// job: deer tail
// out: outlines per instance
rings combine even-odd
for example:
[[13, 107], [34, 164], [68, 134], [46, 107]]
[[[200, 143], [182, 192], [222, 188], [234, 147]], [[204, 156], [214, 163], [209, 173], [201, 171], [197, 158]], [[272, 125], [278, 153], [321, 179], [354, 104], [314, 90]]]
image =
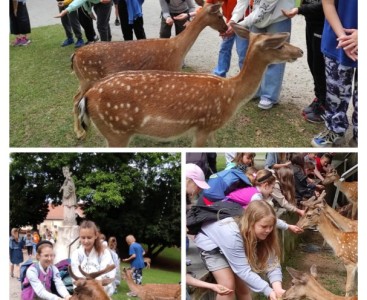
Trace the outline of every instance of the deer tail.
[[81, 125], [85, 131], [87, 131], [89, 126], [90, 126], [90, 119], [87, 110], [87, 98], [85, 95], [79, 102], [77, 106], [78, 108], [78, 118], [80, 122]]

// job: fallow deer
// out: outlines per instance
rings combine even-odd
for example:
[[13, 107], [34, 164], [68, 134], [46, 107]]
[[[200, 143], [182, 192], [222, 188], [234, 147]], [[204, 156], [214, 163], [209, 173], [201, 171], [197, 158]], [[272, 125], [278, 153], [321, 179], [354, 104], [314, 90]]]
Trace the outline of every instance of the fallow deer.
[[147, 257], [144, 257], [144, 263], [146, 268], [149, 269], [150, 269], [151, 263], [151, 258]]
[[180, 284], [156, 284], [152, 283], [140, 285], [136, 284], [133, 280], [132, 275], [132, 270], [130, 269], [123, 268], [122, 276], [124, 280], [125, 279], [130, 291], [137, 295], [141, 300], [159, 300], [163, 299], [168, 300], [176, 300], [181, 299], [181, 288]]
[[[91, 44], [80, 48], [76, 51], [72, 57], [72, 68], [79, 81], [78, 93], [74, 97], [74, 105], [78, 102], [89, 88], [97, 81], [111, 74], [127, 70], [157, 70], [180, 71], [185, 57], [203, 29], [208, 26], [220, 32], [226, 32], [227, 26], [220, 11], [221, 3], [206, 3], [186, 29], [178, 35], [169, 39], [148, 39], [118, 42], [103, 42]], [[83, 137], [83, 132], [78, 123], [77, 116], [77, 109], [74, 108], [74, 130], [78, 138]]]
[[355, 220], [357, 216], [358, 202], [358, 181], [348, 182], [345, 181], [340, 177], [335, 169], [334, 169], [330, 171], [332, 172], [327, 173], [322, 183], [323, 185], [327, 185], [332, 183], [345, 195], [347, 199], [352, 205], [352, 209], [351, 218]]
[[214, 132], [226, 124], [240, 106], [250, 100], [255, 94], [259, 86], [263, 74], [269, 64], [295, 61], [303, 55], [302, 50], [286, 42], [289, 38], [289, 33], [267, 34], [259, 34], [251, 33], [242, 26], [234, 24], [233, 28], [239, 36], [249, 39], [249, 46], [243, 67], [237, 76], [229, 78], [223, 78], [209, 74], [160, 71], [132, 71], [120, 72], [107, 77], [93, 85], [78, 104], [80, 120], [86, 125], [90, 119], [106, 139], [110, 147], [127, 147], [133, 135], [143, 135], [163, 139], [173, 139], [191, 131], [195, 133], [193, 145], [197, 147], [203, 147], [209, 137], [214, 142]]
[[315, 201], [314, 197], [306, 201], [302, 201], [300, 202], [303, 206], [307, 207], [311, 207], [315, 208], [317, 206], [322, 208], [326, 214], [329, 219], [334, 223], [334, 225], [344, 232], [358, 232], [358, 221], [347, 218], [342, 215], [334, 209], [327, 204], [324, 198], [326, 194], [324, 190], [319, 198]]
[[286, 267], [287, 270], [292, 277], [292, 287], [285, 292], [282, 297], [283, 300], [299, 300], [303, 299], [316, 300], [358, 300], [358, 297], [356, 296], [345, 297], [336, 295], [327, 290], [316, 280], [317, 276], [317, 270], [316, 265], [312, 265], [311, 270], [311, 275], [305, 272], [301, 272], [289, 267]]
[[315, 208], [307, 207], [304, 216], [301, 217], [297, 224], [301, 229], [313, 228], [316, 226], [326, 242], [329, 244], [334, 251], [335, 255], [341, 259], [347, 271], [346, 290], [346, 295], [349, 296], [355, 293], [356, 288], [355, 283], [358, 259], [358, 232], [344, 232], [335, 227], [326, 215], [322, 208], [318, 207]]
[[73, 295], [70, 299], [73, 300], [110, 300], [110, 298], [104, 290], [103, 286], [107, 285], [114, 281], [114, 278], [105, 278], [101, 280], [101, 283], [97, 282], [96, 278], [101, 275], [109, 272], [115, 268], [115, 265], [109, 265], [104, 269], [100, 271], [91, 273], [87, 273], [83, 271], [83, 270], [79, 265], [79, 270], [86, 278], [81, 278], [76, 276], [73, 272], [71, 266], [68, 267], [69, 274], [75, 281], [74, 283], [76, 287], [75, 287]]

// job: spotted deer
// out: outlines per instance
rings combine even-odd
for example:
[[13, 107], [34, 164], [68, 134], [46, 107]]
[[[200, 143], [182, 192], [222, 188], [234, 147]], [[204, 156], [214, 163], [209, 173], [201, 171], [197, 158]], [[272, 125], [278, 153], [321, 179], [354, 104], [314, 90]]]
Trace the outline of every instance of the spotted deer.
[[306, 207], [321, 207], [324, 211], [329, 219], [334, 223], [334, 225], [344, 232], [358, 232], [358, 221], [347, 218], [342, 215], [334, 209], [327, 204], [324, 198], [326, 194], [324, 190], [319, 198], [315, 201], [314, 197], [306, 201], [301, 201], [301, 204]]
[[303, 229], [312, 228], [316, 226], [326, 242], [329, 244], [334, 251], [335, 255], [341, 259], [347, 271], [346, 290], [346, 296], [349, 296], [355, 293], [356, 287], [355, 283], [358, 259], [358, 232], [344, 232], [335, 227], [329, 219], [323, 209], [317, 206], [313, 207], [307, 207], [305, 213], [296, 224]]
[[326, 174], [324, 179], [322, 183], [323, 185], [327, 185], [333, 183], [346, 197], [348, 201], [352, 204], [352, 208], [351, 217], [354, 221], [355, 220], [357, 216], [358, 204], [358, 181], [348, 182], [344, 181], [344, 179], [340, 178], [340, 177], [335, 169], [333, 169], [328, 173]]
[[305, 272], [301, 272], [289, 267], [286, 267], [287, 271], [292, 277], [292, 287], [285, 292], [282, 297], [282, 300], [299, 300], [303, 299], [316, 300], [358, 300], [358, 296], [352, 296], [348, 297], [340, 296], [334, 294], [324, 288], [317, 280], [317, 269], [316, 265], [312, 265], [311, 270], [311, 275]]
[[132, 277], [132, 270], [130, 269], [123, 268], [121, 273], [123, 278], [126, 282], [131, 292], [135, 294], [142, 300], [177, 300], [181, 299], [181, 288], [180, 284], [159, 284], [151, 283], [140, 285], [135, 283]]
[[71, 266], [68, 267], [69, 275], [75, 280], [74, 285], [76, 286], [73, 294], [69, 300], [110, 300], [110, 298], [104, 290], [103, 286], [107, 285], [113, 282], [115, 278], [104, 278], [99, 282], [94, 279], [104, 274], [109, 272], [115, 268], [115, 265], [109, 265], [104, 269], [97, 272], [87, 273], [79, 266], [79, 270], [85, 278], [77, 277], [73, 272]]
[[188, 132], [194, 132], [193, 146], [204, 147], [209, 137], [213, 145], [215, 131], [225, 125], [240, 106], [248, 102], [255, 94], [259, 86], [263, 74], [269, 64], [295, 61], [303, 55], [302, 50], [286, 42], [289, 38], [289, 33], [267, 34], [259, 34], [251, 33], [242, 26], [234, 24], [233, 27], [237, 34], [249, 40], [248, 50], [243, 67], [237, 76], [229, 78], [222, 78], [211, 74], [159, 71], [132, 71], [120, 72], [107, 77], [93, 85], [78, 104], [79, 118], [86, 127], [90, 119], [105, 138], [110, 147], [127, 147], [133, 135], [143, 135], [160, 139], [174, 139]]
[[[77, 93], [74, 97], [74, 105], [78, 102], [89, 88], [97, 81], [111, 74], [127, 70], [157, 70], [180, 71], [185, 57], [198, 37], [205, 27], [209, 26], [220, 32], [225, 32], [228, 28], [220, 11], [221, 3], [207, 3], [199, 11], [189, 26], [182, 32], [178, 35], [169, 39], [149, 39], [129, 41], [109, 42], [103, 42], [95, 43], [82, 47], [76, 51], [72, 57], [72, 68], [79, 81], [79, 87]], [[83, 131], [79, 126], [77, 118], [77, 109], [74, 107], [74, 130], [78, 138], [83, 137]]]
[[150, 269], [151, 263], [151, 258], [147, 257], [144, 257], [144, 263], [146, 268], [149, 269]]

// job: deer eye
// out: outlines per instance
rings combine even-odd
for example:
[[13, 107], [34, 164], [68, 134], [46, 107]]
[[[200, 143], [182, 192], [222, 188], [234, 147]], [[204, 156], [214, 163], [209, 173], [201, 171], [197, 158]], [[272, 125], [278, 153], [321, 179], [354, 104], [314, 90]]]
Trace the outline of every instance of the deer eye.
[[275, 49], [280, 50], [285, 47], [284, 46], [284, 45], [281, 45]]

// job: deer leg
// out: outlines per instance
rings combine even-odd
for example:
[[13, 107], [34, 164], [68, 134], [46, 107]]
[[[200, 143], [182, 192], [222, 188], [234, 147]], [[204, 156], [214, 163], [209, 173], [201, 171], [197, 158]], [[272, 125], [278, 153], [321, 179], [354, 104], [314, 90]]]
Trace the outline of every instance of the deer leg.
[[205, 147], [206, 143], [207, 140], [210, 134], [210, 133], [203, 130], [197, 130], [197, 131], [194, 137], [192, 145], [194, 147]]
[[357, 218], [357, 212], [358, 204], [356, 203], [352, 203], [352, 209], [351, 218], [352, 220], [356, 220]]
[[81, 87], [79, 87], [75, 96], [74, 97], [74, 105], [73, 109], [74, 121], [74, 131], [77, 137], [77, 139], [85, 139], [86, 135], [86, 132], [82, 126], [81, 121], [81, 120], [79, 117], [78, 105], [80, 100], [81, 100], [83, 94], [81, 90]]
[[108, 147], [127, 147], [129, 143], [131, 136], [130, 134], [114, 134], [110, 133], [104, 137], [106, 138], [108, 145]]
[[346, 296], [351, 296], [356, 294], [356, 280], [357, 264], [347, 264], [349, 265], [345, 265], [345, 267], [347, 271], [346, 290]]
[[211, 132], [208, 137], [208, 142], [209, 146], [213, 147], [217, 146], [216, 143], [215, 132]]

